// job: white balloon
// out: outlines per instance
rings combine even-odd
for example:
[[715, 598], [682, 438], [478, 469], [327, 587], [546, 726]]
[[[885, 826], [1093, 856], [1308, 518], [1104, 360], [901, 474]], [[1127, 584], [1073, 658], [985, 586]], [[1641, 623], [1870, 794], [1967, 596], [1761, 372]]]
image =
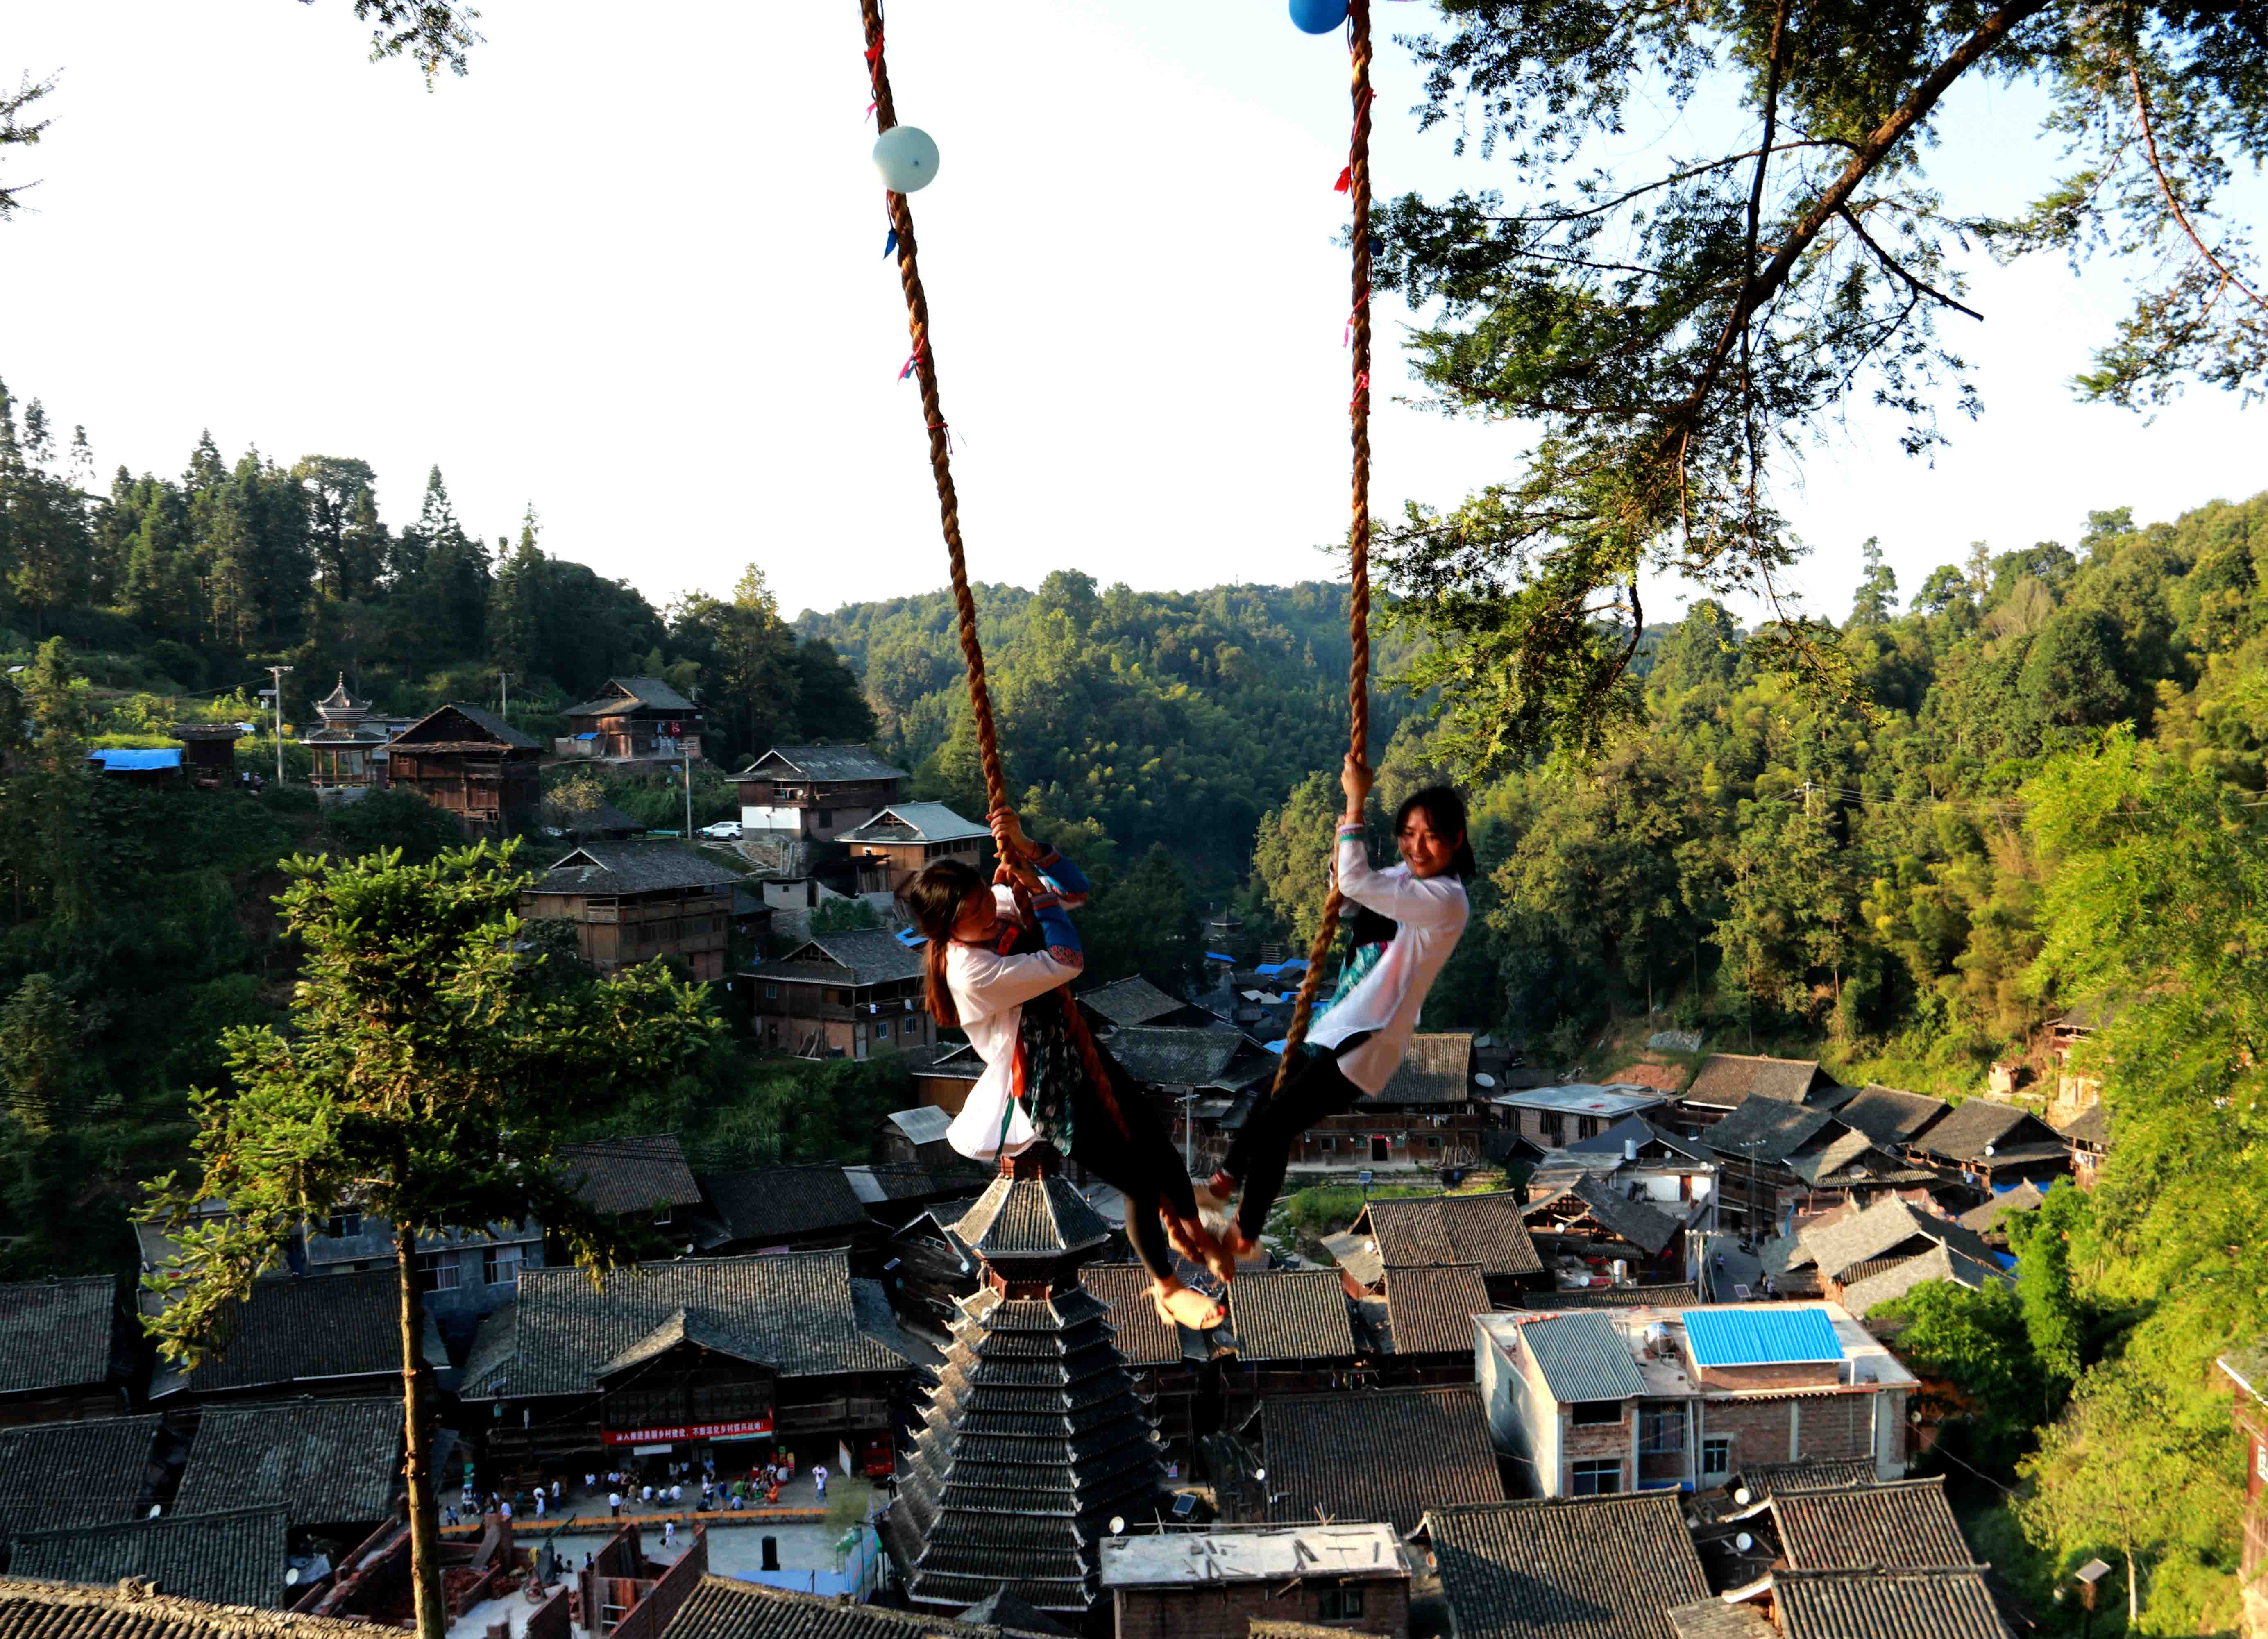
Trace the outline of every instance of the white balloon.
[[885, 187], [895, 193], [909, 194], [926, 187], [936, 177], [940, 161], [937, 145], [925, 131], [902, 123], [880, 135], [874, 145], [872, 157]]

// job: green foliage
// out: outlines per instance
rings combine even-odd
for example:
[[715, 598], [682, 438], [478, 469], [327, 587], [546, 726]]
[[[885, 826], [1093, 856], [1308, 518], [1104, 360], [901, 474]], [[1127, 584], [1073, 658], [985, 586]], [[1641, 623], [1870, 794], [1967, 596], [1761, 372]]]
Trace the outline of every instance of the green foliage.
[[1928, 1395], [1941, 1423], [1940, 1440], [1970, 1466], [2007, 1473], [2028, 1446], [2043, 1401], [2043, 1376], [2018, 1301], [2006, 1288], [1996, 1285], [1973, 1289], [1947, 1281], [1928, 1281], [1872, 1311], [1872, 1317], [1904, 1324], [1896, 1341], [1898, 1354], [1926, 1383], [1942, 1384], [1953, 1392]]
[[392, 850], [410, 865], [423, 865], [463, 843], [463, 826], [453, 815], [430, 803], [421, 794], [407, 788], [387, 787], [370, 790], [356, 801], [334, 806], [327, 812], [325, 828], [342, 854], [353, 858]]
[[2082, 1232], [2087, 1208], [2083, 1197], [2069, 1183], [2058, 1181], [2036, 1213], [2010, 1214], [2007, 1222], [2012, 1248], [2018, 1259], [2017, 1297], [2032, 1356], [2043, 1380], [2043, 1421], [2055, 1414], [2082, 1368], [2086, 1326], [2072, 1276], [2069, 1242], [2075, 1229]]
[[828, 899], [812, 912], [809, 920], [810, 932], [817, 934], [880, 928], [882, 921], [871, 904], [860, 897]]

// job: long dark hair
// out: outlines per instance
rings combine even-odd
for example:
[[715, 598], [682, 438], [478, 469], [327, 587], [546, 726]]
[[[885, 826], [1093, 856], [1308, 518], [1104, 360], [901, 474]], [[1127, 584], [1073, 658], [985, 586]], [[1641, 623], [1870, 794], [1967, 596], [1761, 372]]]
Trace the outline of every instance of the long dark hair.
[[1457, 792], [1447, 786], [1432, 786], [1417, 791], [1403, 801], [1396, 811], [1393, 828], [1396, 838], [1413, 811], [1423, 810], [1432, 828], [1440, 834], [1455, 834], [1460, 840], [1447, 871], [1462, 881], [1469, 881], [1477, 874], [1476, 861], [1471, 849], [1465, 803]]
[[960, 1023], [946, 978], [946, 957], [954, 927], [969, 897], [984, 886], [983, 878], [968, 863], [944, 857], [928, 864], [899, 890], [898, 897], [927, 941], [924, 949], [925, 973], [925, 1006], [940, 1027], [954, 1028]]

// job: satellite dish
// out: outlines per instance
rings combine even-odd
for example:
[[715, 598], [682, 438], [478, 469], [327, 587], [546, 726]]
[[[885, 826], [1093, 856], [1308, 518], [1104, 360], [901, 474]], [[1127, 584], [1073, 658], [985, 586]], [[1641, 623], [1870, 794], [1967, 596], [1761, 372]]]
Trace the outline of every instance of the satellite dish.
[[1742, 1487], [1734, 1491], [1734, 1500], [1737, 1505], [1747, 1506], [1752, 1500], [1752, 1494], [1747, 1487]]
[[1115, 1537], [1123, 1535], [1125, 1530], [1125, 1522], [1123, 1517], [1114, 1516], [1108, 1522], [1111, 1534]]
[[1984, 1148], [1984, 1153], [1986, 1157], [1990, 1158], [1996, 1155], [1996, 1147], [1989, 1144]]
[[151, 1507], [147, 1518], [156, 1519], [161, 1517], [162, 1511], [162, 1505], [154, 1504]]
[[1492, 1089], [1497, 1084], [1495, 1077], [1491, 1074], [1485, 1073], [1480, 1073], [1474, 1077], [1476, 1083], [1483, 1089]]
[[284, 1576], [285, 1585], [295, 1587], [299, 1584], [300, 1571], [297, 1566], [287, 1568]]
[[1263, 1467], [1256, 1467], [1254, 1471], [1254, 1478], [1257, 1480], [1264, 1481], [1267, 1476], [1267, 1470]]
[[1734, 1544], [1737, 1550], [1742, 1553], [1748, 1553], [1754, 1546], [1754, 1539], [1749, 1533], [1743, 1532], [1737, 1534], [1734, 1539]]

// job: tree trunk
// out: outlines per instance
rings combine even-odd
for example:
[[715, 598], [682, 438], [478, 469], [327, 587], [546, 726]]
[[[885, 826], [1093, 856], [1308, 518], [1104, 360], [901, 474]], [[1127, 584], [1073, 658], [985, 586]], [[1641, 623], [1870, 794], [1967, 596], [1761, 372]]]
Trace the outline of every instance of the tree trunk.
[[2127, 1626], [2130, 1633], [2139, 1628], [2139, 1605], [2136, 1566], [2133, 1550], [2130, 1544], [2126, 1548], [2125, 1554], [2127, 1576], [2128, 1610]]
[[424, 1319], [417, 1278], [417, 1259], [415, 1233], [397, 1224], [394, 1230], [399, 1293], [408, 1507], [411, 1544], [411, 1568], [418, 1639], [444, 1639], [448, 1616], [443, 1601], [431, 1461], [431, 1428], [422, 1348]]

